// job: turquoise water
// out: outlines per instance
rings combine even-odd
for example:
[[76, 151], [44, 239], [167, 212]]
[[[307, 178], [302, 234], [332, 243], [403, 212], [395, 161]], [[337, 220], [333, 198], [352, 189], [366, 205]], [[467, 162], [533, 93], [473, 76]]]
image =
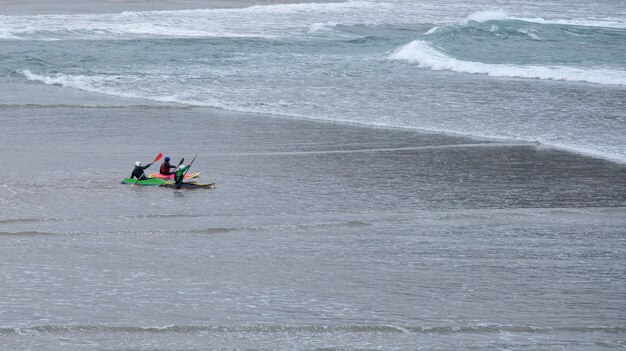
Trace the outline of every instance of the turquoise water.
[[0, 72], [11, 81], [56, 85], [98, 93], [220, 108], [380, 126], [411, 128], [483, 137], [531, 141], [622, 162], [626, 161], [626, 87], [626, 5], [620, 2], [554, 2], [529, 4], [521, 1], [422, 2], [377, 0], [340, 3], [257, 6], [251, 8], [114, 13], [108, 14], [29, 16], [0, 16]]

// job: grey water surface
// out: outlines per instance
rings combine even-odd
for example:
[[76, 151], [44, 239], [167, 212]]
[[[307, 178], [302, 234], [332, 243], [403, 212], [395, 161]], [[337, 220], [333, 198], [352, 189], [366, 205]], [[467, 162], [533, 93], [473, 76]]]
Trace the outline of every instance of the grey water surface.
[[[1, 108], [4, 133], [0, 145], [9, 168], [0, 188], [0, 279], [0, 349], [143, 349], [373, 349], [396, 350], [433, 349], [556, 349], [581, 350], [624, 348], [625, 316], [624, 166], [529, 144], [449, 137], [444, 135], [221, 112], [209, 109], [151, 105], [95, 108], [39, 105]], [[123, 185], [118, 182], [129, 174], [136, 159], [148, 162], [159, 152], [189, 160], [198, 153], [193, 169], [202, 173], [200, 180], [217, 182], [217, 189], [179, 192], [164, 188]]]
[[[187, 9], [189, 4], [100, 2], [86, 14], [67, 10], [73, 1], [41, 7], [42, 13], [20, 13], [18, 5], [0, 6], [0, 153], [4, 174], [0, 182], [0, 350], [597, 350], [626, 349], [626, 7], [619, 1], [362, 0], [333, 3], [278, 4], [237, 8]], [[134, 161], [149, 162], [159, 153], [188, 163], [198, 154], [191, 170], [201, 172], [200, 182], [216, 182], [217, 189], [192, 191], [119, 184], [130, 175]]]

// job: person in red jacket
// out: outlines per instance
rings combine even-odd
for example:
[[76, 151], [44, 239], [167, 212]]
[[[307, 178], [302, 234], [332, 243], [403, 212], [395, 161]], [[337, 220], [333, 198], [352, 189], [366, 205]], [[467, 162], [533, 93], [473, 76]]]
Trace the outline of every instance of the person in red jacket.
[[160, 169], [160, 174], [165, 175], [171, 175], [170, 169], [174, 168], [175, 170], [176, 166], [173, 166], [169, 163], [170, 159], [169, 157], [165, 157], [164, 162], [161, 164]]

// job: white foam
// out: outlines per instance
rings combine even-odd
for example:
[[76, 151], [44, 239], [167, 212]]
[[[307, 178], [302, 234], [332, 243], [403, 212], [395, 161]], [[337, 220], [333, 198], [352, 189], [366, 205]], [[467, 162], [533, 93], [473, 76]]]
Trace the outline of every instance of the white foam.
[[[110, 80], [115, 80], [121, 77], [115, 76], [104, 78], [100, 76], [94, 77], [90, 77], [82, 75], [77, 75], [57, 74], [53, 76], [46, 76], [33, 73], [29, 70], [23, 70], [21, 73], [30, 81], [36, 81], [41, 82], [47, 85], [56, 85], [80, 90], [89, 92], [109, 95], [128, 98], [147, 98], [138, 94], [117, 91], [106, 87], [106, 82]], [[165, 102], [179, 102], [177, 101], [167, 101], [156, 98], [151, 100]]]
[[[0, 39], [33, 39], [42, 40], [77, 39], [117, 39], [155, 37], [266, 37], [271, 38], [303, 34], [341, 23], [353, 24], [383, 21], [378, 11], [400, 11], [391, 5], [385, 6], [363, 1], [350, 1], [339, 3], [318, 3], [268, 5], [245, 8], [162, 11], [128, 12], [117, 14], [44, 15], [32, 16], [0, 16]], [[386, 14], [382, 18], [394, 18], [393, 14]]]
[[473, 13], [460, 22], [466, 24], [472, 21], [477, 22], [515, 20], [543, 24], [553, 24], [590, 27], [611, 28], [626, 28], [626, 21], [622, 19], [610, 18], [576, 19], [560, 19], [556, 18], [552, 19], [546, 19], [539, 17], [518, 17], [510, 16], [502, 9], [498, 10], [479, 11]]
[[484, 22], [494, 20], [506, 20], [511, 18], [502, 10], [491, 10], [487, 11], [482, 11], [476, 12], [472, 14], [463, 20], [463, 23], [467, 23], [471, 21], [480, 22]]
[[309, 28], [309, 33], [313, 33], [321, 31], [325, 31], [337, 26], [339, 24], [335, 22], [327, 22], [325, 23], [316, 23], [312, 24]]
[[91, 86], [85, 82], [86, 77], [80, 75], [74, 76], [62, 74], [58, 74], [53, 77], [40, 75], [32, 73], [30, 70], [21, 71], [27, 79], [31, 81], [39, 81], [47, 85], [57, 85], [74, 88], [82, 90], [88, 90]]
[[246, 112], [260, 112], [254, 109], [239, 108], [235, 105], [231, 105], [217, 101], [200, 101], [192, 97], [189, 98], [183, 95], [170, 95], [166, 92], [150, 91], [149, 89], [144, 91], [136, 87], [130, 86], [125, 87], [119, 84], [118, 79], [127, 79], [130, 77], [110, 76], [105, 77], [101, 76], [92, 77], [80, 75], [57, 74], [53, 76], [40, 75], [33, 73], [29, 70], [23, 70], [21, 73], [30, 81], [36, 81], [48, 85], [56, 85], [68, 88], [76, 89], [88, 92], [133, 99], [142, 99], [159, 102], [181, 104], [191, 106], [211, 107]]
[[[513, 140], [525, 143], [529, 142], [571, 151], [582, 154], [606, 159], [626, 164], [626, 159], [622, 153], [619, 145], [612, 142], [596, 144], [592, 143], [580, 143], [578, 139], [563, 140], [552, 135], [522, 133], [521, 135], [515, 135], [502, 130], [472, 130], [468, 129], [460, 130], [452, 126], [448, 128], [422, 125], [418, 126], [390, 121], [360, 121], [349, 117], [345, 118], [338, 116], [316, 116], [305, 113], [301, 114], [286, 111], [276, 104], [268, 109], [262, 107], [241, 105], [241, 101], [221, 101], [217, 99], [207, 99], [200, 101], [192, 95], [169, 95], [164, 91], [159, 92], [155, 91], [137, 89], [133, 90], [115, 87], [119, 86], [116, 77], [107, 77], [99, 76], [91, 77], [79, 75], [57, 74], [51, 76], [36, 74], [28, 70], [21, 71], [27, 79], [49, 85], [55, 85], [82, 90], [84, 91], [128, 98], [135, 98], [170, 103], [177, 103], [186, 105], [211, 107], [242, 112], [265, 113], [302, 118], [318, 119], [342, 123], [373, 125], [383, 127], [417, 128], [423, 130], [459, 135], [487, 138], [494, 140]], [[267, 106], [273, 104], [268, 102]]]
[[524, 34], [531, 38], [532, 40], [536, 40], [538, 41], [542, 39], [533, 31], [524, 29], [520, 29], [516, 31], [523, 34]]
[[554, 19], [532, 18], [510, 18], [512, 19], [519, 20], [527, 22], [532, 22], [542, 24], [554, 24], [574, 26], [608, 28], [622, 29], [626, 28], [626, 22], [608, 19]]
[[591, 68], [581, 68], [565, 66], [546, 66], [502, 64], [491, 64], [459, 60], [448, 56], [425, 42], [416, 40], [395, 50], [388, 58], [394, 60], [402, 60], [412, 63], [416, 63], [420, 67], [435, 70], [448, 70], [461, 73], [484, 74], [491, 76], [567, 81], [575, 81], [609, 85], [626, 85], [626, 71], [617, 69]]
[[440, 27], [438, 26], [436, 26], [432, 28], [427, 31], [424, 35], [430, 35], [436, 33], [438, 30], [439, 32]]

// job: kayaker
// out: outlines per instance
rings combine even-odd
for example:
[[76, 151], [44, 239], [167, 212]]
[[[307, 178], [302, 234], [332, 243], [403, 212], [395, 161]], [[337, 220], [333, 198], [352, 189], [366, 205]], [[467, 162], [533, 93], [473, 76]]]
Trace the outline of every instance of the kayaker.
[[153, 164], [151, 163], [147, 164], [146, 166], [142, 166], [140, 161], [136, 161], [134, 170], [132, 171], [131, 178], [135, 178], [139, 180], [143, 180], [148, 179], [146, 178], [144, 170], [148, 168]]
[[190, 165], [184, 166], [186, 165], [181, 165], [176, 168], [175, 173], [174, 180], [177, 185], [182, 184], [182, 180], [183, 182], [185, 172], [189, 169]]
[[170, 157], [165, 157], [163, 162], [160, 167], [160, 174], [165, 175], [169, 175], [173, 173], [169, 171], [171, 170], [169, 169], [175, 169], [178, 167], [176, 166], [172, 166], [170, 163]]

